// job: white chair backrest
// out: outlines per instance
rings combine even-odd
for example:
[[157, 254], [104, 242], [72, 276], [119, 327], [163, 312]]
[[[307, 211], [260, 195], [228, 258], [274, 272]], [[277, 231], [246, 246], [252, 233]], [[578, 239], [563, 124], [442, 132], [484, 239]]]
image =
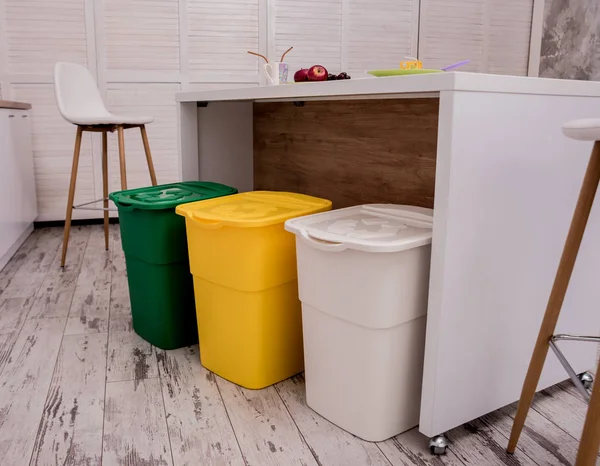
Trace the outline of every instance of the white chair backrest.
[[77, 125], [79, 120], [89, 119], [95, 117], [102, 117], [110, 115], [104, 104], [96, 83], [88, 69], [78, 64], [62, 62], [57, 62], [54, 69], [55, 93], [60, 113], [66, 120]]

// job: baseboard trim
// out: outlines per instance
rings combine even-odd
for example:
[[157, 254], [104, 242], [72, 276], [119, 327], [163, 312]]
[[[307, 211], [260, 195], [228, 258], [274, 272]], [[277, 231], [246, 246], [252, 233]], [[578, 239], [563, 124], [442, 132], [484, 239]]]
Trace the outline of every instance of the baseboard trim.
[[[34, 222], [34, 228], [53, 227], [64, 227], [66, 221], [62, 220], [58, 220], [54, 221], [38, 221]], [[92, 225], [103, 224], [104, 220], [101, 218], [91, 218], [89, 219], [73, 219], [71, 223], [73, 226], [84, 225]], [[119, 224], [119, 217], [112, 217], [108, 220], [110, 224]]]
[[1, 271], [4, 267], [14, 255], [25, 241], [30, 235], [34, 231], [34, 226], [32, 222], [23, 232], [18, 238], [15, 242], [0, 258], [0, 269]]

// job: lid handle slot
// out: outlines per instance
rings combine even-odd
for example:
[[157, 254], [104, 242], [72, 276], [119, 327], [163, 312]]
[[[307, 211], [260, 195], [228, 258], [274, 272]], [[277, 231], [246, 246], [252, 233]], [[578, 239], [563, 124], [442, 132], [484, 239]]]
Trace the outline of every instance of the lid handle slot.
[[330, 252], [336, 252], [345, 250], [347, 247], [345, 243], [332, 242], [314, 237], [308, 234], [307, 230], [300, 230], [300, 238], [305, 242], [311, 246], [317, 249]]
[[218, 229], [223, 226], [222, 222], [216, 221], [207, 220], [201, 217], [195, 212], [190, 212], [192, 213], [188, 213], [188, 216], [195, 221], [198, 226], [205, 229]]

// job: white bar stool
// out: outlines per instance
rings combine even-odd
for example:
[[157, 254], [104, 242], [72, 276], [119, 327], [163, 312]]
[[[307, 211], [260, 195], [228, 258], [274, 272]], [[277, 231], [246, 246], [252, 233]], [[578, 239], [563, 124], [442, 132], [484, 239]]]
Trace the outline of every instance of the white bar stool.
[[[122, 190], [127, 189], [125, 155], [123, 130], [131, 128], [140, 128], [152, 185], [157, 183], [148, 140], [145, 125], [153, 121], [153, 117], [143, 116], [120, 116], [111, 114], [106, 108], [94, 79], [88, 69], [78, 64], [60, 62], [55, 64], [54, 73], [56, 98], [59, 110], [63, 118], [77, 127], [66, 214], [62, 253], [61, 266], [64, 268], [68, 244], [73, 209], [96, 210], [104, 210], [104, 218], [105, 246], [108, 250], [109, 221], [108, 194], [108, 164], [107, 133], [117, 131], [119, 151], [121, 183]], [[83, 131], [102, 133], [102, 157], [103, 199], [73, 206], [82, 136]], [[103, 200], [103, 208], [86, 207], [92, 204]]]
[[[533, 400], [549, 348], [551, 348], [584, 398], [589, 404], [575, 466], [595, 466], [600, 443], [600, 380], [593, 384], [591, 398], [588, 391], [556, 344], [559, 341], [578, 341], [600, 343], [600, 337], [594, 336], [554, 335], [555, 329], [561, 310], [600, 179], [600, 119], [584, 119], [568, 122], [563, 127], [563, 132], [567, 137], [578, 140], [595, 142], [590, 157], [561, 258], [525, 380], [507, 449], [508, 453], [514, 453], [531, 404]], [[595, 374], [600, 373], [600, 364]]]

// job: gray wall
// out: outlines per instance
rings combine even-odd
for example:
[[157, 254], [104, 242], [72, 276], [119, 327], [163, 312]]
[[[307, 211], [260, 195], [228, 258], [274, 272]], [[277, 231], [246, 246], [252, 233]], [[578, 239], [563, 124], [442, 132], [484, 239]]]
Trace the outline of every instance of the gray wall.
[[555, 78], [589, 80], [600, 80], [600, 0], [546, 0], [545, 9], [544, 28], [541, 47], [540, 76], [544, 77]]

